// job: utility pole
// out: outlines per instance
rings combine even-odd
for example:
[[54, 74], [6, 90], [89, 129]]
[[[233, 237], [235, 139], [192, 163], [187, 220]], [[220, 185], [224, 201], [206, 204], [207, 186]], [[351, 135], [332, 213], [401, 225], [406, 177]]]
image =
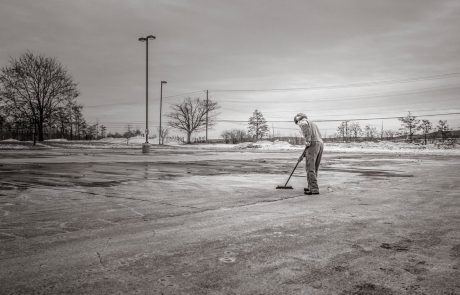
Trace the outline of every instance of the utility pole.
[[345, 139], [346, 137], [345, 142], [348, 142], [348, 121], [345, 121]]
[[208, 143], [208, 90], [206, 90], [206, 143]]
[[160, 100], [160, 109], [159, 126], [159, 145], [163, 144], [162, 143], [162, 137], [163, 133], [162, 126], [162, 101], [163, 85], [168, 83], [166, 82], [168, 81], [161, 81]]
[[145, 42], [146, 44], [146, 126], [145, 133], [146, 141], [142, 146], [142, 152], [144, 153], [148, 153], [150, 148], [148, 140], [148, 132], [149, 134], [148, 125], [148, 43], [149, 39], [154, 40], [152, 39], [156, 39], [156, 37], [152, 35], [149, 35], [145, 37], [138, 38], [138, 41]]
[[384, 134], [383, 127], [383, 121], [382, 119], [381, 133], [381, 140], [383, 140], [383, 132]]
[[96, 126], [96, 141], [98, 138], [98, 133], [99, 123], [97, 119]]

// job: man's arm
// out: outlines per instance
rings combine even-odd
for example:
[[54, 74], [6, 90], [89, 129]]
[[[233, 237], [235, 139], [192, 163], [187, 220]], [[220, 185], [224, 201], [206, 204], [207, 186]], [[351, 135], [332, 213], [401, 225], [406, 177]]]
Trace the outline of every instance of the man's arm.
[[300, 127], [304, 136], [306, 142], [306, 146], [310, 146], [311, 142], [312, 133], [310, 124], [307, 122], [300, 124]]

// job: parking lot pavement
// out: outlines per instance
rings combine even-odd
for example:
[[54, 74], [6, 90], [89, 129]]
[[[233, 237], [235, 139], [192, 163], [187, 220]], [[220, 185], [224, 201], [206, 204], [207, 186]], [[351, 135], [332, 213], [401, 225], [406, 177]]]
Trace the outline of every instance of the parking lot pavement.
[[295, 190], [275, 190], [276, 185], [284, 183], [297, 158], [297, 152], [208, 151], [167, 147], [147, 156], [131, 150], [122, 151], [80, 150], [25, 151], [1, 154], [0, 161], [0, 294], [75, 294], [276, 294], [412, 294], [455, 293], [459, 291], [460, 223], [459, 174], [460, 158], [453, 156], [432, 156], [336, 153], [325, 154], [319, 176], [321, 196], [302, 195], [305, 179], [302, 166], [291, 180]]

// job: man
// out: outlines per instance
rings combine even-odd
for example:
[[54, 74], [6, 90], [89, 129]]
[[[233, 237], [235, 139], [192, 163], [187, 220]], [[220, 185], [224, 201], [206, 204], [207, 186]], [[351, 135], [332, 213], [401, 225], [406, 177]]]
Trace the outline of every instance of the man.
[[298, 113], [294, 118], [294, 123], [300, 127], [303, 135], [305, 138], [307, 148], [305, 153], [300, 157], [299, 161], [301, 161], [305, 155], [306, 159], [306, 166], [308, 187], [304, 189], [304, 193], [308, 195], [319, 194], [319, 189], [318, 185], [317, 180], [318, 171], [322, 155], [323, 149], [323, 143], [320, 132], [318, 126], [314, 123], [308, 120], [307, 116], [302, 113]]

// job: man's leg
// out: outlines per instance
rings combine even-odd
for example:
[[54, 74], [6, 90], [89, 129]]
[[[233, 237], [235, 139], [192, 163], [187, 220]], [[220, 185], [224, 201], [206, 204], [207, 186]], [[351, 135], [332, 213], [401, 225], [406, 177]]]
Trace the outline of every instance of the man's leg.
[[315, 164], [315, 167], [316, 177], [318, 177], [318, 173], [320, 164], [322, 157], [322, 156], [324, 145], [322, 142], [320, 145], [320, 147]]
[[304, 192], [306, 193], [311, 191], [311, 189], [310, 182], [308, 177], [309, 167], [309, 158], [308, 154], [306, 154], [305, 159], [305, 168], [307, 175], [307, 184], [305, 189], [304, 187]]
[[316, 164], [318, 155], [320, 151], [321, 145], [321, 143], [313, 142], [307, 150], [306, 159], [307, 163], [306, 168], [307, 172], [307, 176], [308, 186], [311, 193], [315, 194], [319, 193], [319, 189], [317, 181], [316, 168]]

